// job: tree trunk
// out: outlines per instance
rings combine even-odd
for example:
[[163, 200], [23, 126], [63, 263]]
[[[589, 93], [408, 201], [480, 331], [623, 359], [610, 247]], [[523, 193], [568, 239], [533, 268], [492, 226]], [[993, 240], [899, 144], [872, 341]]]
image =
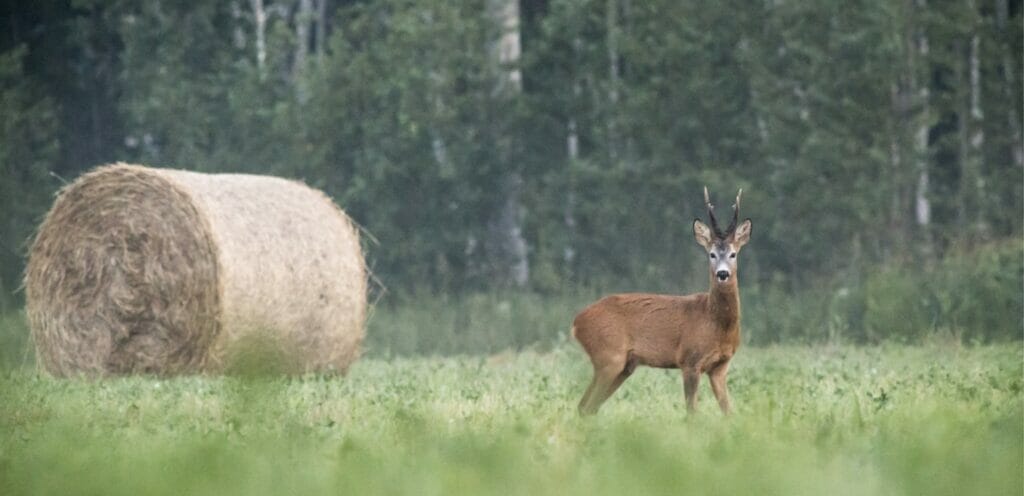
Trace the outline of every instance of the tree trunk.
[[[579, 135], [577, 119], [571, 112], [567, 124], [566, 152], [568, 158], [566, 197], [563, 214], [563, 220], [566, 233], [566, 241], [563, 250], [563, 260], [567, 267], [571, 268], [576, 258], [576, 249], [575, 245], [576, 235], [576, 189], [574, 169], [579, 159]], [[579, 69], [582, 43], [582, 39], [578, 35], [573, 42], [574, 73], [572, 77], [572, 94], [574, 102], [578, 102], [582, 95], [582, 84], [577, 73]]]
[[[570, 112], [567, 124], [566, 122], [565, 154], [568, 159], [568, 166], [566, 172], [565, 208], [562, 214], [562, 220], [565, 226], [565, 245], [562, 251], [562, 259], [568, 267], [571, 267], [577, 255], [577, 248], [575, 248], [575, 228], [577, 228], [577, 219], [575, 219], [575, 203], [577, 203], [575, 177], [573, 170], [580, 160], [580, 129], [576, 117]], [[572, 58], [573, 62], [572, 87], [572, 97], [573, 105], [583, 97], [583, 83], [580, 78], [581, 59], [583, 55], [583, 38], [578, 36], [572, 39]]]
[[981, 94], [982, 90], [980, 40], [976, 25], [975, 31], [971, 38], [968, 60], [969, 74], [969, 85], [968, 132], [964, 134], [968, 138], [967, 159], [968, 175], [962, 178], [961, 186], [970, 193], [971, 198], [970, 207], [974, 212], [968, 212], [969, 216], [974, 218], [973, 230], [982, 235], [985, 231], [984, 220], [984, 211], [980, 200], [984, 199], [984, 183], [981, 175], [984, 159], [984, 116], [981, 104]]
[[326, 4], [327, 0], [316, 0], [316, 12], [317, 10], [316, 20], [315, 47], [318, 65], [322, 65], [324, 56], [327, 32], [326, 21]]
[[[1011, 135], [1011, 150], [1013, 159], [1016, 166], [1024, 168], [1024, 139], [1018, 112], [1018, 103], [1017, 99], [1020, 95], [1020, 89], [1017, 85], [1016, 76], [1017, 74], [1011, 48], [1008, 42], [1004, 41], [1001, 47], [1001, 65], [1004, 82], [1003, 91], [1008, 107], [1007, 117], [1009, 130]], [[996, 4], [997, 28], [1003, 35], [1003, 41], [1010, 38], [1006, 34], [1009, 11], [1008, 0], [997, 0]]]
[[267, 14], [263, 4], [263, 0], [250, 0], [250, 2], [254, 17], [256, 34], [256, 52], [257, 66], [261, 80], [266, 77], [266, 39], [265, 35], [267, 18]]
[[247, 42], [246, 37], [243, 9], [239, 1], [233, 1], [230, 8], [232, 20], [235, 26], [233, 33], [233, 41], [235, 48], [241, 50], [245, 48]]
[[958, 44], [957, 84], [960, 106], [957, 110], [959, 150], [960, 176], [958, 192], [958, 223], [962, 232], [966, 234], [979, 228], [983, 218], [979, 200], [982, 196], [981, 172], [981, 148], [984, 138], [983, 131], [980, 127], [982, 118], [980, 100], [979, 39], [975, 33], [967, 44]]
[[306, 85], [306, 72], [313, 12], [312, 0], [298, 0], [299, 8], [295, 20], [296, 47], [292, 70], [292, 81], [295, 88], [297, 101], [304, 104], [308, 98], [308, 91]]
[[499, 285], [523, 288], [529, 280], [529, 264], [527, 254], [527, 245], [521, 229], [523, 209], [521, 203], [522, 179], [519, 173], [507, 173], [502, 175], [498, 184], [499, 196], [502, 200], [495, 217], [491, 220], [489, 237], [491, 241], [490, 250]]
[[518, 66], [521, 56], [520, 23], [520, 17], [518, 0], [491, 0], [493, 14], [501, 32], [497, 44], [497, 61], [499, 65], [499, 73], [497, 90], [500, 97], [511, 98], [520, 93], [522, 88], [522, 75]]
[[[454, 167], [451, 163], [448, 157], [447, 146], [442, 135], [439, 131], [439, 126], [432, 126], [430, 130], [432, 153], [440, 172], [440, 177], [446, 177], [454, 173]], [[443, 75], [435, 70], [431, 74], [429, 79], [430, 83], [430, 97], [432, 101], [434, 109], [434, 115], [439, 119], [445, 115], [446, 108], [442, 94], [444, 79]]]
[[563, 220], [566, 231], [566, 241], [563, 250], [563, 260], [569, 268], [575, 262], [576, 254], [576, 183], [574, 169], [579, 156], [577, 128], [575, 119], [570, 118], [568, 125], [569, 134], [567, 139], [568, 161], [566, 196], [563, 214]]
[[619, 40], [619, 0], [606, 0], [606, 39], [609, 76], [607, 131], [607, 143], [609, 159], [614, 163], [619, 159], [620, 155], [619, 133], [617, 120], [619, 111], [618, 106], [620, 97], [619, 92], [621, 75], [620, 71]]
[[[928, 139], [930, 124], [930, 96], [928, 62], [929, 46], [925, 28], [919, 22], [915, 22], [916, 31], [915, 42], [918, 59], [912, 67], [913, 75], [912, 79], [917, 97], [918, 118], [916, 120], [916, 126], [914, 144], [915, 168], [918, 176], [915, 197], [915, 219], [920, 228], [926, 233], [931, 221], [931, 205], [929, 197], [929, 176]], [[926, 0], [917, 0], [917, 10], [914, 16], [916, 21], [926, 8]]]
[[[515, 160], [518, 137], [500, 132], [507, 135], [503, 143], [496, 144], [499, 162], [504, 167], [497, 184], [499, 203], [488, 225], [489, 237], [488, 250], [491, 264], [500, 285], [509, 285], [523, 288], [529, 280], [529, 267], [527, 245], [521, 228], [524, 209], [521, 200], [523, 179]], [[491, 0], [490, 10], [495, 21], [500, 28], [500, 36], [496, 43], [497, 80], [496, 91], [497, 101], [504, 105], [510, 105], [522, 91], [522, 75], [518, 65], [521, 55], [520, 30], [520, 17], [518, 0]]]
[[914, 221], [919, 235], [916, 244], [921, 253], [928, 255], [932, 253], [931, 222], [930, 178], [928, 139], [931, 123], [930, 95], [929, 42], [923, 20], [926, 8], [926, 0], [911, 0], [908, 4], [908, 24], [906, 49], [907, 63], [907, 90], [909, 101], [907, 123], [910, 131], [911, 155], [915, 178], [913, 190], [913, 203]]
[[893, 253], [901, 253], [905, 250], [906, 242], [906, 232], [904, 219], [905, 213], [903, 187], [903, 146], [900, 129], [904, 125], [905, 109], [905, 98], [900, 83], [894, 82], [890, 89], [891, 104], [894, 118], [889, 134], [891, 178], [888, 182], [891, 190], [889, 213], [889, 223], [888, 232], [884, 239], [888, 240], [887, 245], [891, 248], [889, 255]]

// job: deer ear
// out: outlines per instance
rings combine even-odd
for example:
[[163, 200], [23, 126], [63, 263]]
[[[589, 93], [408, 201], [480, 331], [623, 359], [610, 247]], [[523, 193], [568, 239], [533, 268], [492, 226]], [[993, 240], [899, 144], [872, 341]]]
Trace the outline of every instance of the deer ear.
[[698, 219], [695, 219], [693, 223], [693, 231], [696, 241], [707, 250], [710, 250], [713, 244], [713, 236], [711, 230], [708, 226]]
[[752, 229], [752, 221], [748, 218], [741, 223], [736, 229], [733, 236], [735, 243], [739, 246], [743, 246], [749, 241]]

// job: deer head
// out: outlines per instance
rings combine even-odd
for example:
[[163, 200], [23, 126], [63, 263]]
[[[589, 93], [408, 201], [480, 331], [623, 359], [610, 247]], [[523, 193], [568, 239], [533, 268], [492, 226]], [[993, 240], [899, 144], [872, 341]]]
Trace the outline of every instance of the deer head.
[[714, 214], [714, 207], [710, 200], [706, 186], [703, 191], [711, 228], [696, 218], [693, 224], [693, 230], [696, 241], [707, 251], [709, 258], [709, 270], [713, 280], [721, 284], [734, 280], [737, 269], [737, 256], [742, 246], [748, 242], [751, 234], [752, 224], [749, 218], [737, 225], [739, 208], [742, 189], [738, 192], [733, 209], [732, 221], [724, 231], [720, 228]]

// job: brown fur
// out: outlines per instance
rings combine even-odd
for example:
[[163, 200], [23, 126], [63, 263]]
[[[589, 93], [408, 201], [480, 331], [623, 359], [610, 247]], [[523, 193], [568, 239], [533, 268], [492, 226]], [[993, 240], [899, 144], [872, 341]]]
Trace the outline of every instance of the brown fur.
[[[723, 282], [716, 279], [714, 261], [709, 267], [711, 286], [709, 292], [682, 296], [634, 293], [607, 296], [585, 308], [575, 318], [571, 332], [589, 356], [594, 368], [594, 376], [579, 404], [579, 412], [584, 415], [593, 414], [633, 372], [638, 365], [661, 368], [677, 368], [682, 370], [687, 409], [694, 412], [697, 402], [697, 389], [701, 374], [708, 374], [721, 410], [728, 415], [731, 408], [726, 383], [728, 365], [740, 343], [740, 303], [735, 258], [731, 258], [731, 276]], [[711, 253], [736, 253], [749, 238], [750, 224], [748, 219], [739, 229], [739, 236], [731, 229], [723, 238], [709, 237], [707, 227], [696, 220], [694, 228], [696, 239]]]

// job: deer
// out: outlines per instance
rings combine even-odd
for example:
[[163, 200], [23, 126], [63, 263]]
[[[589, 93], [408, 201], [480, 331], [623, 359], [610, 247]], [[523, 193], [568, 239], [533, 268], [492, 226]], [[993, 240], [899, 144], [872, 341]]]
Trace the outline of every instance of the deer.
[[639, 366], [681, 370], [687, 414], [695, 414], [698, 402], [697, 394], [701, 375], [706, 373], [721, 410], [727, 417], [732, 410], [726, 380], [730, 361], [740, 344], [740, 303], [737, 272], [738, 252], [750, 239], [752, 224], [749, 218], [737, 225], [742, 188], [738, 193], [734, 204], [732, 221], [724, 231], [719, 228], [706, 186], [704, 196], [710, 227], [697, 218], [692, 223], [695, 240], [706, 252], [709, 263], [710, 288], [708, 292], [683, 296], [639, 293], [612, 294], [592, 303], [574, 317], [571, 333], [587, 354], [593, 366], [593, 378], [578, 405], [578, 411], [583, 417], [595, 414], [601, 406]]

